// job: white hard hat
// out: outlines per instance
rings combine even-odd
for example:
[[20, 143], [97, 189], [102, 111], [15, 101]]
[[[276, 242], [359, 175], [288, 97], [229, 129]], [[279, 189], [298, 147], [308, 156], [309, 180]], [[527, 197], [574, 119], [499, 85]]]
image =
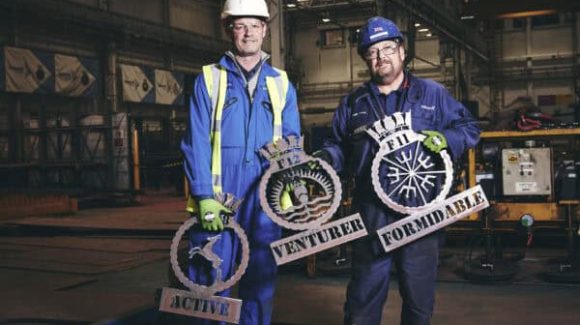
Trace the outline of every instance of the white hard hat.
[[238, 16], [236, 17], [246, 16], [250, 16], [261, 17], [265, 19], [269, 19], [268, 7], [265, 0], [226, 0], [221, 15], [222, 20], [232, 16]]

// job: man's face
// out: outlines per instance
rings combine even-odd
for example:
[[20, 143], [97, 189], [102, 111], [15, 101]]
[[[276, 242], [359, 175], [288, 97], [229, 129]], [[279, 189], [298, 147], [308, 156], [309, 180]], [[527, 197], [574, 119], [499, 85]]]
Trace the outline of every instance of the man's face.
[[265, 37], [267, 29], [266, 23], [257, 18], [251, 18], [238, 18], [232, 21], [231, 25], [229, 27], [230, 34], [236, 50], [236, 54], [240, 56], [252, 56], [260, 53], [264, 37]]
[[363, 57], [369, 69], [372, 79], [376, 81], [377, 83], [387, 85], [393, 82], [399, 76], [403, 73], [403, 67], [405, 56], [405, 51], [403, 46], [394, 40], [387, 40], [376, 43], [369, 47], [363, 55]]

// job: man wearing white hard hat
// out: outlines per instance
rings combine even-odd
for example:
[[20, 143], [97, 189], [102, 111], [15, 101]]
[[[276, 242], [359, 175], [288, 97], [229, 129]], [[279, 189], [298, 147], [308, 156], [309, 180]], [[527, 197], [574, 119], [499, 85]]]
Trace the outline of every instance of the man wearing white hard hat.
[[[261, 177], [268, 166], [266, 161], [259, 155], [259, 149], [278, 138], [301, 135], [295, 88], [289, 83], [285, 72], [274, 68], [267, 63], [269, 55], [262, 51], [262, 44], [267, 32], [268, 8], [264, 0], [226, 0], [221, 17], [226, 32], [232, 41], [232, 48], [216, 63], [205, 67], [194, 83], [190, 106], [189, 128], [181, 146], [185, 159], [185, 171], [189, 181], [191, 197], [187, 209], [199, 218], [200, 228], [190, 231], [191, 246], [201, 246], [211, 236], [221, 233], [221, 240], [213, 246], [213, 251], [222, 258], [221, 269], [226, 280], [236, 269], [241, 249], [231, 231], [223, 231], [222, 218], [214, 217], [232, 212], [213, 197], [217, 193], [231, 193], [243, 201], [234, 217], [244, 230], [249, 240], [250, 257], [246, 271], [239, 283], [238, 296], [243, 302], [239, 324], [270, 324], [277, 268], [269, 247], [270, 243], [281, 238], [281, 229], [260, 208], [258, 188]], [[189, 276], [196, 283], [214, 283], [212, 277], [190, 269]], [[215, 322], [199, 319], [195, 324], [215, 324]], [[229, 289], [219, 294], [229, 296]]]

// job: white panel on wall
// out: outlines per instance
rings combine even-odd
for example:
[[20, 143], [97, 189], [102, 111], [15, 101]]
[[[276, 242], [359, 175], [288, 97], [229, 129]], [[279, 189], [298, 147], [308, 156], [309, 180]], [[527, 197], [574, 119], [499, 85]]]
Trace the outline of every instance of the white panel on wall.
[[319, 49], [316, 44], [319, 35], [315, 29], [309, 29], [307, 30], [302, 30], [297, 32], [295, 36], [296, 58], [302, 62], [302, 69], [305, 73], [303, 81], [305, 83], [314, 83], [321, 79], [320, 77], [321, 71], [319, 56]]
[[[304, 75], [303, 83], [309, 84], [314, 83], [339, 82], [351, 82], [351, 66], [352, 68], [352, 78], [355, 83], [366, 78], [363, 74], [362, 78], [360, 73], [366, 71], [366, 66], [364, 62], [357, 54], [356, 47], [346, 44], [340, 47], [335, 47], [321, 48], [317, 43], [319, 36], [319, 30], [315, 28], [301, 30], [296, 33], [295, 38], [296, 55], [298, 60], [302, 61], [302, 68]], [[349, 51], [353, 62], [349, 62]]]
[[[439, 40], [436, 38], [432, 39], [426, 39], [416, 40], [415, 45], [415, 55], [436, 65], [440, 64], [439, 47]], [[425, 68], [433, 68], [433, 65], [427, 63], [420, 60], [414, 60], [413, 64], [413, 68], [419, 70]]]
[[324, 48], [320, 49], [320, 55], [321, 69], [325, 72], [321, 75], [321, 79], [316, 82], [342, 82], [350, 80], [350, 75], [345, 68], [348, 64], [348, 59], [346, 51], [348, 51], [348, 47], [339, 47], [337, 48]]
[[219, 16], [220, 14], [216, 7], [211, 7], [202, 3], [189, 0], [173, 0], [170, 14], [171, 18], [172, 27], [186, 30], [192, 32], [212, 37], [216, 36], [219, 25]]
[[572, 52], [572, 32], [570, 27], [561, 27], [559, 28], [552, 28], [534, 29], [531, 35], [532, 49], [532, 57], [540, 55], [570, 55]]
[[110, 0], [110, 11], [129, 16], [136, 18], [153, 22], [159, 24], [163, 24], [163, 0], [141, 0], [137, 1], [115, 0]]
[[498, 53], [506, 59], [520, 58], [526, 56], [526, 37], [524, 32], [507, 32], [497, 38], [503, 41], [501, 45], [502, 53]]

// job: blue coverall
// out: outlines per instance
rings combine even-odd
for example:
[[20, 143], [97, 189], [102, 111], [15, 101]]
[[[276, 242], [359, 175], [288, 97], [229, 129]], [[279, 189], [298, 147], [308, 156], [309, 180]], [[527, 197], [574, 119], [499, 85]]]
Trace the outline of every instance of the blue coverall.
[[[221, 127], [221, 145], [222, 185], [224, 193], [231, 193], [243, 201], [236, 215], [236, 220], [244, 230], [248, 238], [250, 247], [250, 257], [249, 264], [244, 275], [239, 283], [239, 298], [243, 300], [240, 324], [270, 324], [277, 267], [269, 248], [270, 243], [280, 238], [281, 230], [261, 209], [258, 190], [261, 177], [268, 166], [267, 160], [259, 155], [259, 149], [273, 140], [273, 119], [272, 106], [266, 85], [266, 76], [278, 76], [278, 72], [265, 62], [268, 56], [263, 56], [260, 68], [252, 71], [259, 74], [253, 98], [249, 96], [246, 77], [235, 61], [232, 54], [229, 52], [220, 59], [219, 64], [227, 70], [227, 88]], [[189, 181], [192, 196], [196, 198], [213, 197], [213, 191], [211, 177], [211, 147], [209, 139], [211, 115], [211, 101], [204, 82], [203, 75], [199, 75], [195, 81], [190, 103], [190, 114], [187, 134], [182, 142], [181, 148], [185, 158], [185, 171]], [[227, 280], [235, 270], [240, 248], [232, 231], [223, 231], [221, 239], [213, 246], [213, 251], [224, 259], [221, 265], [223, 280]], [[287, 94], [285, 106], [282, 115], [283, 137], [300, 136], [300, 125], [295, 88], [290, 83]], [[208, 236], [217, 235], [199, 230], [190, 232], [190, 245], [201, 246]], [[197, 274], [190, 268], [189, 276], [194, 282], [202, 284], [212, 284], [214, 280], [208, 281], [206, 274]], [[196, 324], [216, 324], [216, 322], [199, 320]], [[230, 289], [219, 295], [228, 296]]]
[[353, 197], [353, 208], [361, 214], [369, 235], [353, 243], [352, 276], [348, 286], [345, 307], [345, 324], [370, 325], [380, 325], [384, 302], [387, 298], [391, 265], [396, 264], [399, 283], [399, 290], [403, 300], [401, 324], [428, 324], [433, 311], [438, 260], [439, 236], [437, 232], [422, 238], [387, 254], [382, 249], [375, 231], [405, 216], [390, 209], [380, 201], [373, 188], [371, 181], [371, 165], [379, 144], [363, 131], [374, 122], [396, 112], [411, 112], [413, 130], [418, 133], [423, 130], [435, 130], [444, 134], [452, 157], [457, 160], [467, 148], [477, 145], [480, 129], [467, 109], [450, 95], [443, 86], [433, 81], [418, 78], [407, 72], [401, 87], [388, 95], [380, 94], [377, 85], [372, 82], [367, 82], [342, 99], [333, 117], [332, 134], [322, 147], [332, 158], [333, 167], [339, 172], [351, 173], [354, 177], [356, 187]]

